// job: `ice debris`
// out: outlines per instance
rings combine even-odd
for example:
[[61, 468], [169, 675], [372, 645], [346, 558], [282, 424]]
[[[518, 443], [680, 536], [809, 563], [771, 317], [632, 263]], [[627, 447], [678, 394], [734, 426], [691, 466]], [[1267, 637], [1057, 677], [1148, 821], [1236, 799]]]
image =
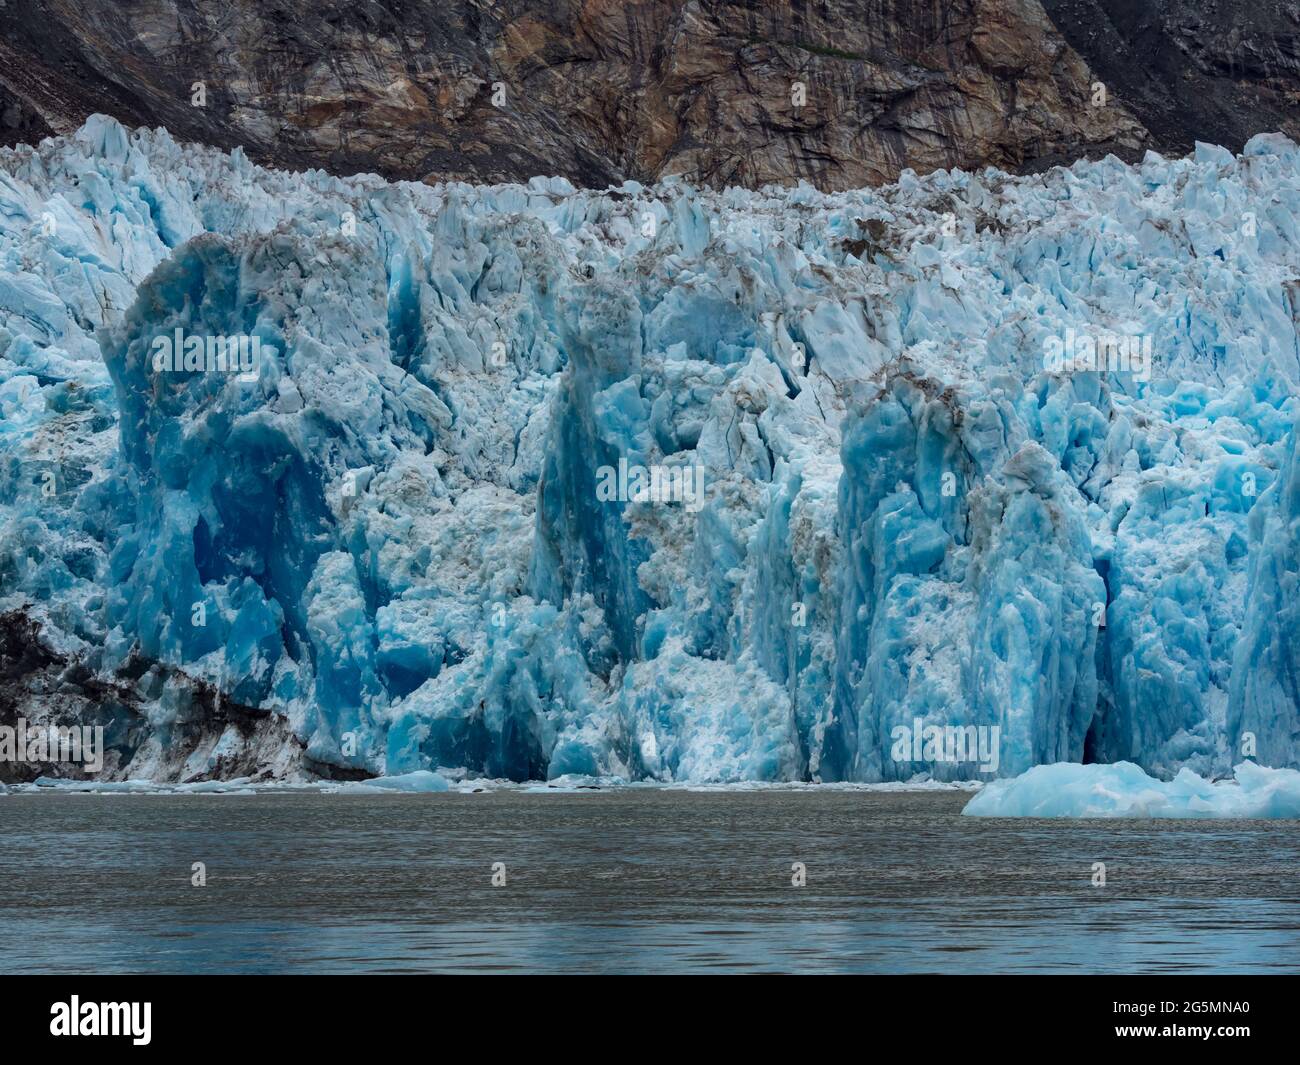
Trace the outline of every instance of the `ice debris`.
[[980, 817], [1279, 819], [1300, 820], [1300, 772], [1290, 769], [1272, 769], [1247, 761], [1236, 766], [1233, 779], [1211, 782], [1184, 767], [1168, 782], [1151, 777], [1130, 761], [1111, 764], [1083, 764], [1063, 763], [1035, 766], [1016, 778], [997, 780], [987, 785], [963, 808], [964, 815]]

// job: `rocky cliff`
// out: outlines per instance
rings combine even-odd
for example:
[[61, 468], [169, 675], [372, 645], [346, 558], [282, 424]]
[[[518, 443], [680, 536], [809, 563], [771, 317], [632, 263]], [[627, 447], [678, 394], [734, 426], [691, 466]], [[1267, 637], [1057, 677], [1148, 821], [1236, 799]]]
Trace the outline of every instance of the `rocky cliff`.
[[0, 144], [73, 131], [91, 112], [109, 113], [130, 125], [164, 126], [178, 138], [245, 150], [257, 162], [296, 169], [320, 167], [339, 174], [370, 170], [390, 178], [498, 181], [559, 174], [584, 187], [678, 175], [713, 186], [808, 182], [827, 190], [893, 181], [904, 168], [983, 167], [1025, 171], [1108, 152], [1135, 159], [1146, 148], [1182, 154], [1199, 138], [1238, 149], [1252, 133], [1277, 130], [1300, 136], [1300, 13], [1282, 0], [831, 0], [793, 3], [639, 0], [537, 3], [472, 0], [3, 0], [0, 4]]

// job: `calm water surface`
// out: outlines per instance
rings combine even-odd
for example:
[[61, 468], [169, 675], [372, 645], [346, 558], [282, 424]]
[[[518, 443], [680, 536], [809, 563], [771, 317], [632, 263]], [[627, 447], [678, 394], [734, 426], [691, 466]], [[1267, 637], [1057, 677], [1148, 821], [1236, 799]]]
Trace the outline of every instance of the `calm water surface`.
[[[687, 971], [882, 972], [1293, 972], [1300, 968], [1300, 824], [1295, 822], [1011, 821], [961, 818], [966, 794], [794, 791], [692, 793], [633, 791], [366, 796], [321, 794], [147, 795], [12, 794], [0, 798], [0, 970], [7, 972], [654, 972]], [[791, 886], [793, 862], [806, 863], [807, 886]], [[193, 862], [206, 864], [207, 886], [191, 886]], [[506, 863], [506, 886], [491, 886], [493, 862]], [[1094, 862], [1106, 863], [1107, 885], [1091, 886]]]

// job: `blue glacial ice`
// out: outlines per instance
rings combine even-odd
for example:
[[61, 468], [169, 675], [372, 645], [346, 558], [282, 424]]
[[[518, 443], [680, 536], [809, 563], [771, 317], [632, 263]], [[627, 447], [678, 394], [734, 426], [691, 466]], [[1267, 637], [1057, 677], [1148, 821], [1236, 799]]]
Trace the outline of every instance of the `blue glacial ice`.
[[1184, 767], [1169, 782], [1151, 777], [1130, 761], [1110, 764], [1060, 763], [1033, 767], [1017, 778], [989, 782], [967, 804], [962, 814], [979, 817], [1241, 819], [1300, 819], [1300, 772], [1290, 769], [1273, 769], [1245, 761], [1236, 767], [1233, 779], [1211, 782]]
[[[285, 173], [96, 116], [73, 135], [0, 152], [0, 624], [7, 632], [8, 710], [41, 721], [93, 715], [110, 729], [110, 777], [178, 781], [323, 773], [353, 778], [453, 771], [519, 780], [580, 776], [671, 782], [982, 780], [1059, 762], [1132, 763], [1151, 775], [1222, 774], [1245, 757], [1273, 766], [1300, 766], [1300, 402], [1300, 147], [1277, 135], [1256, 136], [1240, 156], [1203, 144], [1188, 159], [1098, 160], [1029, 177], [943, 171], [880, 188], [825, 195], [809, 188], [707, 191], [674, 181], [579, 192], [559, 178], [483, 188]], [[996, 736], [998, 764], [937, 756], [895, 739], [916, 727]], [[202, 361], [216, 338], [239, 337], [258, 354], [248, 374]], [[198, 360], [168, 369], [157, 346], [173, 337]]]

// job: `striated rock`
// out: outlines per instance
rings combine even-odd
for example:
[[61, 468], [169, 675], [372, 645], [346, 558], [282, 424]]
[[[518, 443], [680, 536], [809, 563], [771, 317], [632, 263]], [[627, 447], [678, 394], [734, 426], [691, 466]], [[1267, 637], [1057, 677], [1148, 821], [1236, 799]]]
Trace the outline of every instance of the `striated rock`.
[[[1131, 161], [1146, 148], [1182, 152], [1197, 138], [1239, 149], [1254, 132], [1280, 130], [1298, 136], [1297, 13], [1285, 4], [1077, 0], [837, 0], [819, 5], [629, 0], [542, 4], [472, 0], [312, 0], [152, 0], [123, 7], [109, 0], [26, 0], [0, 5], [0, 144], [71, 132], [92, 112], [108, 113], [131, 125], [164, 126], [178, 138], [245, 150], [261, 164], [413, 179], [517, 180], [544, 173], [589, 186], [678, 175], [708, 186], [810, 183], [827, 190], [893, 181], [902, 170], [993, 166], [1018, 172], [1112, 151]], [[1099, 104], [1093, 83], [1107, 84], [1107, 102]]]

